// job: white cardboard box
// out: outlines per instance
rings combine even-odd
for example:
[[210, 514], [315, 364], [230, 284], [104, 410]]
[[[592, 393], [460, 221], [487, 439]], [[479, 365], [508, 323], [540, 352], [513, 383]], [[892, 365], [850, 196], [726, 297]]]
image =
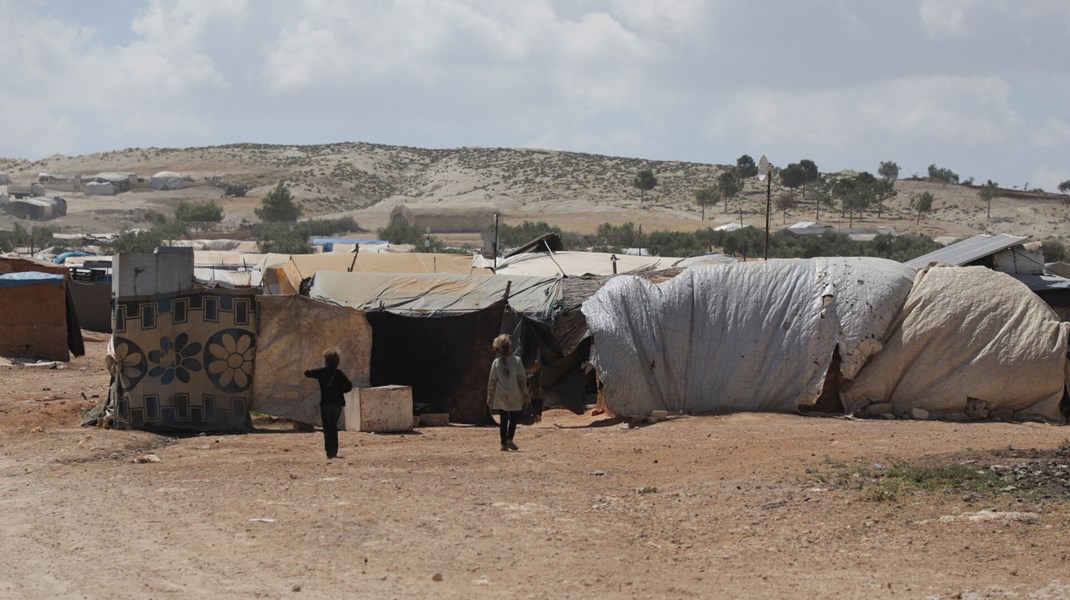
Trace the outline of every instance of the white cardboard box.
[[411, 386], [390, 385], [380, 387], [356, 388], [348, 395], [344, 413], [344, 429], [357, 430], [364, 432], [405, 432], [413, 430], [413, 412]]

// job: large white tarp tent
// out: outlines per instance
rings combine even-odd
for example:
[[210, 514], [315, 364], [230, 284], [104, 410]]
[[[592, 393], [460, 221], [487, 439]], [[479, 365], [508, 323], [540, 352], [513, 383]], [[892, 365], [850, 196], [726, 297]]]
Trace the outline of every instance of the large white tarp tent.
[[911, 289], [914, 270], [896, 262], [872, 258], [817, 258], [804, 260], [778, 260], [691, 268], [657, 286], [635, 276], [616, 276], [581, 306], [596, 344], [592, 359], [603, 381], [607, 408], [620, 416], [645, 416], [656, 410], [695, 412], [726, 411], [794, 411], [817, 402], [837, 345], [842, 361], [841, 374], [852, 379], [869, 357], [881, 350], [884, 336]]
[[1059, 407], [1065, 385], [1069, 323], [1064, 322], [1037, 296], [1013, 277], [981, 267], [937, 267], [920, 270], [904, 307], [894, 323], [884, 349], [863, 368], [856, 379], [845, 386], [841, 396], [848, 411], [855, 411], [873, 403], [891, 403], [890, 413], [903, 414], [920, 407], [935, 416], [970, 418], [1040, 419], [1062, 422]]

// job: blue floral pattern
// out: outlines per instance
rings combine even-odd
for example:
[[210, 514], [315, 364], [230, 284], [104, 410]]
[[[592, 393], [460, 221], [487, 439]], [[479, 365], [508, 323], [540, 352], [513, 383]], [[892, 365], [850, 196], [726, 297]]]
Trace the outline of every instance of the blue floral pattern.
[[156, 364], [147, 374], [151, 377], [159, 377], [162, 384], [167, 385], [173, 382], [176, 378], [183, 383], [190, 383], [190, 372], [200, 372], [202, 367], [201, 362], [194, 357], [202, 350], [199, 342], [190, 343], [188, 334], [182, 332], [172, 341], [168, 335], [160, 339], [160, 349], [151, 351], [148, 356], [149, 361]]
[[217, 332], [206, 343], [204, 358], [207, 374], [214, 385], [225, 392], [232, 393], [244, 391], [251, 387], [255, 352], [255, 337], [251, 332], [240, 329], [228, 329]]

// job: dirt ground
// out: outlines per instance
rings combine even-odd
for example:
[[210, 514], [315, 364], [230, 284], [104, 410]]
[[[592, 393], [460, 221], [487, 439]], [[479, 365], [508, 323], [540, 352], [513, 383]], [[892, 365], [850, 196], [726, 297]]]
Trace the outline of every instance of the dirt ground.
[[[293, 433], [286, 424], [260, 417], [252, 434], [176, 437], [79, 427], [80, 416], [105, 393], [104, 336], [88, 334], [88, 355], [54, 369], [0, 365], [0, 598], [416, 598], [624, 598], [771, 597], [1062, 598], [1070, 596], [1066, 532], [1070, 509], [1066, 493], [1038, 493], [1016, 485], [981, 493], [918, 490], [876, 498], [851, 482], [893, 464], [924, 461], [976, 466], [1025, 464], [1023, 456], [1051, 455], [1070, 435], [1070, 430], [1050, 425], [860, 420], [757, 414], [676, 418], [639, 428], [593, 416], [550, 411], [541, 424], [518, 431], [519, 452], [499, 452], [495, 429], [460, 426], [425, 428], [404, 436], [342, 432], [342, 460], [325, 461], [320, 433]], [[133, 462], [151, 452], [160, 462]]]

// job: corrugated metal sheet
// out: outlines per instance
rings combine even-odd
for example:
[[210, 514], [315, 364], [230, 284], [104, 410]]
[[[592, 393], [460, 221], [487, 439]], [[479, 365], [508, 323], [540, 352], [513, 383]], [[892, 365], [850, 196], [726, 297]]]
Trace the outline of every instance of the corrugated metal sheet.
[[905, 262], [906, 265], [915, 268], [921, 268], [935, 262], [961, 266], [1013, 246], [1022, 244], [1027, 238], [1003, 234], [992, 235], [988, 234], [980, 234], [970, 238], [956, 243], [930, 253]]

